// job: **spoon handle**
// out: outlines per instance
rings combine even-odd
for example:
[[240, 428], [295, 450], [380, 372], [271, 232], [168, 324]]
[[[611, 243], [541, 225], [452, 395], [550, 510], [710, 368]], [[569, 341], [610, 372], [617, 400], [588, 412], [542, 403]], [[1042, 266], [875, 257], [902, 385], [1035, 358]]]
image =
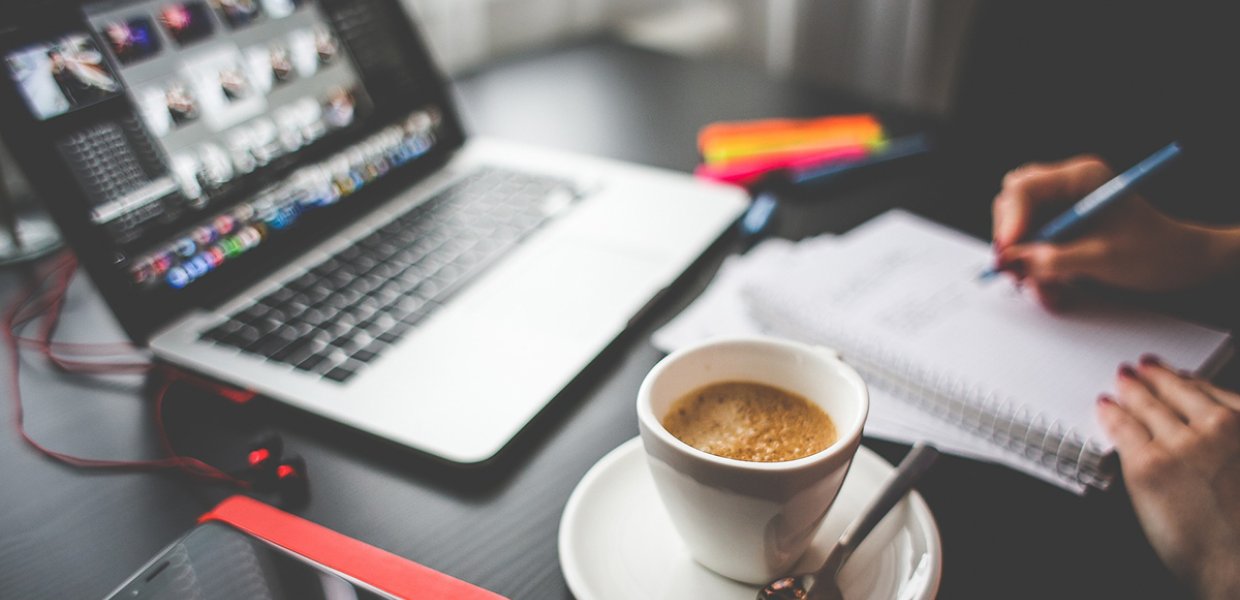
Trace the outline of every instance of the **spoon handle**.
[[882, 519], [906, 494], [936, 461], [940, 454], [936, 448], [919, 441], [900, 463], [893, 476], [885, 485], [880, 493], [846, 529], [823, 565], [815, 575], [815, 579], [828, 578], [833, 579], [840, 568], [872, 530]]

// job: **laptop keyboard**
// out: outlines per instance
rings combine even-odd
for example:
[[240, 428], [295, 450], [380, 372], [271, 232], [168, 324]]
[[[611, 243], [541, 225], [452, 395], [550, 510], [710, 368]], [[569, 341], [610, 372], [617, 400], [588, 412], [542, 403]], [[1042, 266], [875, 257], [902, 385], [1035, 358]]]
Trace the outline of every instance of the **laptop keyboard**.
[[249, 306], [233, 314], [225, 322], [201, 334], [202, 338], [339, 382], [345, 382], [440, 307], [449, 295], [547, 220], [572, 197], [572, 187], [567, 181], [519, 172], [488, 168], [472, 173]]

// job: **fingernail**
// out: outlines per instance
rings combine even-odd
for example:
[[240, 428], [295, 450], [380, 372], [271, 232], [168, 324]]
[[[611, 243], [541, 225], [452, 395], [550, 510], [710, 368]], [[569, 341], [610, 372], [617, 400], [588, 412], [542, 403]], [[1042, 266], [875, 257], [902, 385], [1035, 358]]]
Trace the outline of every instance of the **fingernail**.
[[1139, 363], [1143, 366], [1163, 366], [1163, 362], [1160, 357], [1156, 356], [1157, 355], [1147, 353], [1142, 355], [1139, 359]]
[[1097, 399], [1097, 403], [1103, 405], [1110, 405], [1114, 406], [1116, 404], [1113, 398], [1106, 394], [1100, 394]]
[[1137, 375], [1135, 370], [1130, 364], [1122, 364], [1119, 369], [1119, 375], [1124, 377], [1136, 379]]

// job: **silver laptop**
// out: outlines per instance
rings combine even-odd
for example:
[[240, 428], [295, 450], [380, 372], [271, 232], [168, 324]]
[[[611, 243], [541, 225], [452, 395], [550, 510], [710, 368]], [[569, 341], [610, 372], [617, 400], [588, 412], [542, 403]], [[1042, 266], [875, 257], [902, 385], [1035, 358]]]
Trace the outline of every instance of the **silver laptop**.
[[6, 138], [28, 140], [16, 153], [124, 328], [160, 358], [410, 447], [460, 463], [484, 462], [495, 454], [738, 218], [746, 201], [738, 189], [702, 183], [679, 173], [465, 136], [448, 91], [399, 0], [126, 1], [98, 0], [69, 11], [30, 7], [0, 37], [9, 77], [2, 96]]

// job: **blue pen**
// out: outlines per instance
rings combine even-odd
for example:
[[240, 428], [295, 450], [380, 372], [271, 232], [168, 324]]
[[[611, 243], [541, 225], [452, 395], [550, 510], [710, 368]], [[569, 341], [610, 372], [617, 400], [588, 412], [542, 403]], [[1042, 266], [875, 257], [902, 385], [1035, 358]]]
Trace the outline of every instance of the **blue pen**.
[[771, 224], [779, 202], [771, 191], [767, 191], [756, 196], [740, 221], [740, 230], [743, 238], [756, 238], [765, 233]]
[[[1147, 178], [1172, 162], [1182, 154], [1182, 148], [1178, 142], [1173, 142], [1107, 182], [1080, 200], [1070, 209], [1043, 226], [1029, 241], [1054, 243], [1066, 239], [1077, 232], [1090, 220], [1117, 201], [1129, 195]], [[1001, 271], [996, 267], [992, 267], [980, 274], [979, 279], [986, 280], [993, 278]]]

